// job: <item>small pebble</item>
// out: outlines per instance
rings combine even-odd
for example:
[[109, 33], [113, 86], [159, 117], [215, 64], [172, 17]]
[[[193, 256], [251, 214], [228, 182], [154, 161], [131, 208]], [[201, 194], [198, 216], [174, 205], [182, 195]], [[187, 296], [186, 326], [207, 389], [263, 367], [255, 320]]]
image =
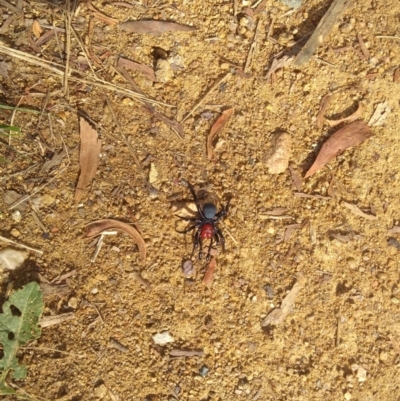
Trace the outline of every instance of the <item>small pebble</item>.
[[340, 30], [341, 32], [346, 34], [351, 32], [354, 28], [354, 25], [350, 23], [345, 23], [340, 26]]
[[19, 210], [15, 210], [12, 214], [12, 218], [13, 218], [16, 223], [17, 221], [17, 223], [21, 221], [21, 214]]
[[359, 382], [363, 382], [366, 381], [366, 377], [367, 373], [365, 369], [361, 366], [359, 366], [357, 370], [357, 377]]
[[352, 397], [351, 393], [347, 392], [344, 394], [345, 401], [346, 400], [348, 401], [352, 399]]
[[79, 301], [78, 298], [74, 297], [71, 297], [68, 302], [68, 306], [74, 309], [76, 309], [78, 306]]
[[13, 228], [10, 232], [10, 233], [13, 237], [18, 238], [21, 236], [21, 232], [15, 228]]
[[171, 343], [175, 341], [171, 334], [167, 331], [162, 331], [164, 332], [158, 333], [152, 336], [154, 342], [158, 345], [166, 345], [167, 343]]
[[187, 259], [183, 261], [182, 266], [182, 272], [185, 277], [189, 277], [195, 274], [195, 269], [191, 260], [189, 259]]
[[274, 297], [274, 293], [273, 289], [270, 285], [266, 285], [264, 288], [267, 294], [269, 299], [273, 299]]
[[209, 368], [207, 366], [203, 365], [199, 370], [200, 375], [203, 377], [204, 377], [208, 374], [209, 370]]
[[97, 294], [98, 292], [98, 288], [94, 287], [96, 288], [92, 288], [91, 291], [92, 294]]

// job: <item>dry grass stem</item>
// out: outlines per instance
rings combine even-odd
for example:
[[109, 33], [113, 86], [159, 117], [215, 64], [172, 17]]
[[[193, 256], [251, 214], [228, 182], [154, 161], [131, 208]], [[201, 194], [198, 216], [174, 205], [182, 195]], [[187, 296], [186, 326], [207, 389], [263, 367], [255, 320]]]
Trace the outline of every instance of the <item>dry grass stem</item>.
[[259, 37], [261, 29], [261, 17], [258, 21], [256, 29], [254, 36], [253, 41], [250, 47], [246, 61], [245, 68], [244, 66], [244, 71], [246, 74], [249, 70], [251, 66], [254, 57], [258, 49], [258, 45]]
[[192, 108], [183, 119], [181, 122], [183, 123], [185, 121], [203, 104], [210, 94], [224, 82], [230, 78], [231, 74], [232, 73], [228, 73], [215, 82], [212, 86], [206, 93]]
[[[111, 91], [131, 98], [143, 104], [143, 103], [147, 102], [168, 107], [174, 107], [165, 103], [149, 98], [144, 95], [108, 82], [96, 77], [89, 77], [88, 79], [80, 78], [74, 75], [70, 75], [69, 81], [77, 82], [89, 85], [93, 85], [103, 89]], [[18, 50], [10, 48], [1, 43], [0, 44], [0, 52], [14, 58], [22, 60], [40, 67], [55, 74], [57, 76], [64, 76], [65, 68], [63, 65], [49, 61], [40, 58]], [[69, 74], [75, 73], [74, 74], [80, 75], [79, 71], [69, 68]]]
[[36, 253], [40, 255], [43, 255], [43, 251], [26, 245], [19, 243], [7, 238], [0, 236], [0, 240], [4, 242], [12, 244], [18, 247], [22, 247], [23, 248], [31, 251]]

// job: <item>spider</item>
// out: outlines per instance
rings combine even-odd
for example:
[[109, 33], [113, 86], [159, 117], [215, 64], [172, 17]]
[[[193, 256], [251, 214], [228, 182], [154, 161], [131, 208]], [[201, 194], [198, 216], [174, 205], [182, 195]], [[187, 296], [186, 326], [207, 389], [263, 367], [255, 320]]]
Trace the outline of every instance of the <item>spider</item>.
[[202, 241], [208, 239], [210, 240], [206, 257], [207, 262], [211, 257], [210, 253], [214, 240], [217, 245], [221, 243], [223, 252], [225, 249], [225, 239], [221, 231], [217, 225], [219, 220], [223, 218], [228, 212], [229, 204], [231, 199], [229, 199], [225, 207], [221, 211], [217, 212], [217, 207], [212, 203], [205, 203], [203, 207], [201, 206], [194, 189], [192, 185], [188, 181], [188, 185], [193, 197], [199, 216], [198, 218], [194, 218], [179, 216], [177, 217], [194, 223], [183, 231], [177, 231], [180, 233], [184, 234], [192, 230], [196, 230], [194, 236], [194, 243], [191, 258], [192, 258], [196, 248], [200, 246], [199, 253], [199, 259], [203, 257]]

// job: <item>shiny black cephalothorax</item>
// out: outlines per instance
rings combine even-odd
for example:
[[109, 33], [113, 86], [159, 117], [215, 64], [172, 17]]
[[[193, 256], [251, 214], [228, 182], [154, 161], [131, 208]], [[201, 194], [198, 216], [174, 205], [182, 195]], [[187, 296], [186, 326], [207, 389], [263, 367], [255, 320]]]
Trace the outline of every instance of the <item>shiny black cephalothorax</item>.
[[192, 258], [196, 248], [200, 246], [199, 253], [199, 259], [203, 257], [202, 243], [204, 239], [209, 239], [210, 242], [206, 256], [208, 261], [210, 257], [211, 248], [214, 242], [218, 245], [221, 243], [222, 249], [225, 252], [225, 240], [221, 231], [217, 225], [218, 221], [224, 217], [227, 214], [230, 201], [230, 198], [225, 206], [221, 211], [217, 212], [216, 206], [212, 203], [205, 203], [203, 207], [201, 206], [193, 187], [190, 183], [187, 183], [192, 194], [199, 216], [198, 218], [193, 218], [178, 216], [180, 218], [192, 222], [192, 225], [183, 231], [177, 231], [181, 233], [186, 233], [192, 230], [195, 230], [194, 237], [194, 244], [191, 256]]

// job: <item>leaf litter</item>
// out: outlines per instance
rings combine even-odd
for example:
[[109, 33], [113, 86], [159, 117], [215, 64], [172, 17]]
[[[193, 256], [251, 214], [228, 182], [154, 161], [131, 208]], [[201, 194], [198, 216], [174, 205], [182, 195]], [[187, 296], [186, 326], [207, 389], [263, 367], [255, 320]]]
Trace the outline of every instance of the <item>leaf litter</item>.
[[219, 117], [213, 125], [207, 139], [207, 155], [210, 161], [211, 160], [213, 159], [214, 155], [212, 144], [217, 135], [222, 132], [222, 131], [232, 116], [234, 112], [234, 108], [230, 108], [222, 112], [221, 116]]
[[358, 120], [341, 128], [332, 135], [322, 146], [316, 159], [310, 169], [306, 172], [305, 178], [309, 177], [315, 173], [323, 167], [330, 161], [345, 150], [352, 147], [360, 144], [367, 139], [374, 135], [373, 134], [370, 129], [364, 121]]
[[105, 231], [110, 230], [114, 230], [124, 232], [130, 236], [138, 246], [139, 254], [139, 259], [143, 264], [146, 259], [146, 245], [141, 235], [135, 228], [128, 224], [117, 220], [111, 219], [102, 219], [89, 223], [86, 228], [85, 236], [89, 238], [94, 237], [100, 235]]
[[101, 145], [101, 141], [98, 136], [97, 132], [82, 116], [80, 119], [80, 137], [81, 141], [80, 148], [80, 174], [75, 193], [75, 202], [78, 203], [83, 196], [86, 187], [95, 176], [97, 170]]
[[278, 325], [283, 323], [288, 315], [291, 311], [301, 290], [305, 284], [305, 276], [301, 273], [297, 273], [297, 281], [289, 292], [283, 300], [280, 307], [275, 309], [263, 320], [262, 325], [264, 327], [271, 325]]
[[13, 389], [7, 386], [5, 381], [7, 377], [8, 373], [12, 371], [12, 377], [16, 379], [22, 379], [26, 377], [26, 366], [19, 364], [16, 356], [20, 346], [25, 344], [29, 341], [39, 338], [41, 334], [41, 330], [38, 323], [44, 307], [41, 290], [37, 283], [31, 282], [26, 285], [21, 289], [13, 293], [7, 301], [3, 305], [3, 312], [0, 316], [0, 342], [3, 346], [3, 356], [0, 360], [0, 395], [11, 394], [16, 393]]

